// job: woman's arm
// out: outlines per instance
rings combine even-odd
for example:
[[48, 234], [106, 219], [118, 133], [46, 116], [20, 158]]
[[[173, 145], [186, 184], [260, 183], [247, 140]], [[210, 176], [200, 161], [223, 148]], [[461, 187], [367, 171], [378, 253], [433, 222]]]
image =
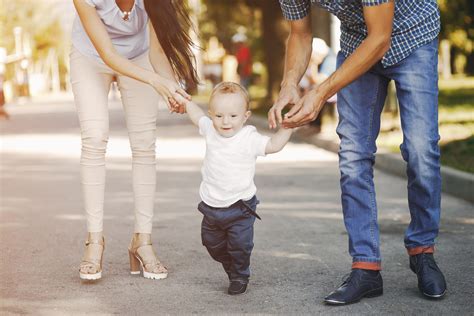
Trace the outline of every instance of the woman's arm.
[[315, 119], [317, 115], [327, 100], [338, 91], [365, 73], [384, 56], [390, 47], [395, 3], [391, 0], [390, 2], [375, 6], [364, 6], [363, 11], [364, 17], [368, 32], [368, 36], [361, 44], [330, 77], [315, 89], [309, 92], [286, 114], [283, 122], [283, 126], [288, 127], [296, 127], [306, 124]]
[[185, 91], [179, 87], [175, 80], [160, 75], [156, 73], [137, 66], [127, 59], [118, 54], [111, 41], [106, 29], [97, 13], [95, 9], [89, 5], [83, 0], [73, 0], [81, 22], [89, 38], [105, 64], [114, 70], [122, 74], [143, 82], [152, 85], [159, 94], [162, 95], [169, 107], [168, 99], [175, 92], [187, 97], [189, 97]]
[[176, 78], [174, 74], [173, 70], [165, 53], [162, 47], [154, 30], [153, 26], [150, 21], [148, 24], [149, 34], [150, 49], [149, 50], [149, 59], [152, 66], [156, 73], [157, 73], [163, 77], [176, 82]]
[[[179, 86], [175, 74], [167, 57], [160, 43], [156, 34], [153, 26], [151, 22], [148, 23], [150, 47], [149, 50], [149, 59], [152, 66], [156, 73], [165, 78], [174, 82]], [[172, 112], [176, 112], [181, 114], [185, 112], [184, 104], [180, 104], [176, 102], [169, 103], [172, 108]], [[186, 93], [181, 93], [186, 99], [191, 100], [191, 97]]]

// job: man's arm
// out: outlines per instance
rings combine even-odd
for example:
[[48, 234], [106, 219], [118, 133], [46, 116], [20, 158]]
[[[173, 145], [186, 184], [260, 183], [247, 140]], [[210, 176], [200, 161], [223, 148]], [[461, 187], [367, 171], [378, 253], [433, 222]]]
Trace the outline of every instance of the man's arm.
[[290, 33], [287, 40], [285, 60], [284, 75], [279, 96], [277, 100], [268, 113], [268, 120], [270, 128], [276, 128], [277, 124], [282, 122], [281, 110], [290, 104], [296, 104], [299, 100], [298, 84], [306, 70], [310, 60], [312, 48], [311, 46], [312, 40], [311, 21], [310, 14], [302, 19], [290, 21]]
[[282, 126], [289, 127], [296, 127], [306, 124], [315, 119], [317, 115], [327, 100], [338, 91], [365, 73], [376, 63], [383, 57], [390, 47], [395, 2], [391, 1], [390, 2], [375, 6], [365, 6], [363, 10], [365, 22], [368, 30], [368, 36], [361, 44], [329, 78], [323, 82], [320, 86], [306, 94], [285, 116]]
[[280, 128], [275, 134], [271, 137], [266, 146], [265, 151], [266, 154], [270, 154], [278, 152], [282, 150], [289, 140], [293, 131], [293, 129]]

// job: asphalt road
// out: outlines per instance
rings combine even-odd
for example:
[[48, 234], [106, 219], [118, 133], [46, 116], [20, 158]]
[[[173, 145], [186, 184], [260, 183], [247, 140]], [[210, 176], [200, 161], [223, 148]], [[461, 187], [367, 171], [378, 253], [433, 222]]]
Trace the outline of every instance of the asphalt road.
[[342, 220], [340, 201], [339, 174], [336, 155], [307, 144], [290, 143], [283, 152], [259, 159], [256, 177], [262, 220], [256, 222], [255, 248], [252, 257], [252, 277], [247, 293], [240, 296], [226, 295], [227, 284], [226, 276], [218, 264], [211, 259], [200, 241], [201, 214], [196, 210], [201, 163], [205, 148], [196, 128], [189, 123], [186, 117], [160, 112], [157, 137], [157, 166], [158, 182], [153, 239], [159, 257], [171, 272], [166, 280], [150, 280], [128, 274], [127, 248], [133, 229], [130, 151], [121, 108], [115, 102], [110, 109], [111, 135], [107, 157], [107, 180], [105, 210], [105, 228], [106, 244], [103, 278], [96, 282], [80, 282], [77, 269], [81, 258], [86, 230], [82, 207], [79, 173], [80, 136], [77, 120], [71, 100], [62, 99], [32, 104], [27, 103], [8, 108], [12, 115], [11, 121], [1, 121], [0, 297], [0, 315], [33, 314], [37, 315], [98, 314], [154, 315], [159, 314], [320, 314], [473, 315], [473, 262], [474, 212], [472, 204], [445, 194], [442, 198], [442, 221], [436, 257], [447, 278], [449, 291], [445, 299], [438, 301], [425, 300], [418, 292], [415, 275], [408, 269], [408, 260], [403, 244], [403, 234], [409, 219], [406, 197], [406, 184], [404, 180], [379, 171], [375, 172], [383, 258], [384, 295], [347, 306], [333, 307], [324, 305], [321, 299], [340, 284], [342, 278], [350, 269], [350, 258], [347, 252], [347, 236]]

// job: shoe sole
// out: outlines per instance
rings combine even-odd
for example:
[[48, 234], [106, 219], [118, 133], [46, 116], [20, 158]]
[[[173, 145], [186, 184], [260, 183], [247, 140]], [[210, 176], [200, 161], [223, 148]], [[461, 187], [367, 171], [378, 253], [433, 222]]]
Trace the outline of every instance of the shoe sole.
[[446, 290], [441, 294], [435, 294], [435, 295], [424, 293], [426, 292], [422, 292], [423, 295], [429, 298], [434, 299], [441, 299], [446, 294], [447, 290]]
[[430, 299], [436, 300], [437, 299], [441, 299], [446, 294], [447, 290], [446, 288], [445, 291], [443, 293], [439, 294], [430, 294], [426, 293], [419, 287], [418, 286], [419, 291], [425, 296]]
[[[143, 277], [147, 279], [153, 279], [157, 280], [166, 279], [168, 275], [169, 274], [165, 273], [158, 274], [146, 272], [144, 270], [143, 275]], [[141, 271], [131, 271], [130, 274], [133, 275], [140, 275], [141, 273]]]
[[380, 289], [375, 289], [370, 291], [366, 293], [360, 297], [354, 300], [346, 302], [333, 300], [325, 300], [323, 301], [329, 305], [346, 305], [358, 302], [362, 299], [365, 298], [370, 298], [377, 297], [383, 295], [383, 288], [378, 288]]
[[144, 269], [144, 265], [141, 259], [137, 257], [136, 259], [140, 262], [141, 268], [141, 271], [139, 270], [137, 271], [130, 271], [130, 274], [133, 275], [140, 275], [140, 272], [142, 271], [143, 273], [143, 277], [147, 279], [152, 279], [157, 280], [166, 279], [168, 275], [168, 273], [154, 273], [146, 272]]
[[143, 272], [143, 277], [147, 279], [155, 279], [157, 280], [162, 279], [166, 279], [168, 274], [166, 273], [158, 273], [160, 274], [151, 273], [144, 271]]
[[240, 292], [229, 292], [228, 290], [228, 294], [231, 295], [237, 295], [246, 293], [247, 289], [244, 290], [246, 291]]
[[91, 274], [86, 274], [80, 273], [80, 279], [87, 280], [97, 280], [101, 278], [101, 272], [97, 272], [99, 273]]
[[246, 293], [247, 289], [247, 286], [243, 292], [234, 292], [228, 291], [227, 293], [230, 295], [237, 295]]

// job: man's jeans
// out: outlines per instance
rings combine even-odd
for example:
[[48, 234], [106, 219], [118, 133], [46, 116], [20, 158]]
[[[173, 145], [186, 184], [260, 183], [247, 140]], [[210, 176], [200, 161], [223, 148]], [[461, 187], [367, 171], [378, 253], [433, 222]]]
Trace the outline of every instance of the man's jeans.
[[[377, 220], [377, 210], [373, 177], [373, 165], [375, 161], [376, 141], [380, 128], [380, 118], [387, 92], [387, 87], [390, 80], [395, 81], [400, 110], [403, 141], [400, 147], [403, 159], [407, 162], [408, 190], [408, 204], [411, 216], [411, 221], [405, 235], [405, 245], [409, 253], [433, 252], [435, 240], [438, 234], [440, 215], [440, 192], [441, 186], [438, 123], [438, 76], [437, 72], [438, 40], [434, 41], [415, 50], [410, 56], [393, 66], [383, 68], [380, 61], [365, 74], [339, 92], [337, 106], [340, 120], [337, 129], [341, 142], [339, 156], [339, 162], [341, 177], [342, 204], [345, 224], [349, 235], [349, 251], [353, 259], [353, 268], [380, 270], [381, 258], [379, 244], [379, 230]], [[346, 58], [339, 52], [337, 60], [338, 68]]]
[[201, 232], [202, 242], [213, 259], [221, 263], [230, 280], [239, 280], [247, 282], [250, 276], [250, 257], [254, 245], [253, 240], [254, 230], [253, 225], [257, 216], [256, 207], [259, 202], [255, 195], [254, 197], [247, 201], [240, 200], [226, 208], [215, 208], [210, 206], [203, 202], [198, 205], [198, 209], [204, 216], [202, 221]]

